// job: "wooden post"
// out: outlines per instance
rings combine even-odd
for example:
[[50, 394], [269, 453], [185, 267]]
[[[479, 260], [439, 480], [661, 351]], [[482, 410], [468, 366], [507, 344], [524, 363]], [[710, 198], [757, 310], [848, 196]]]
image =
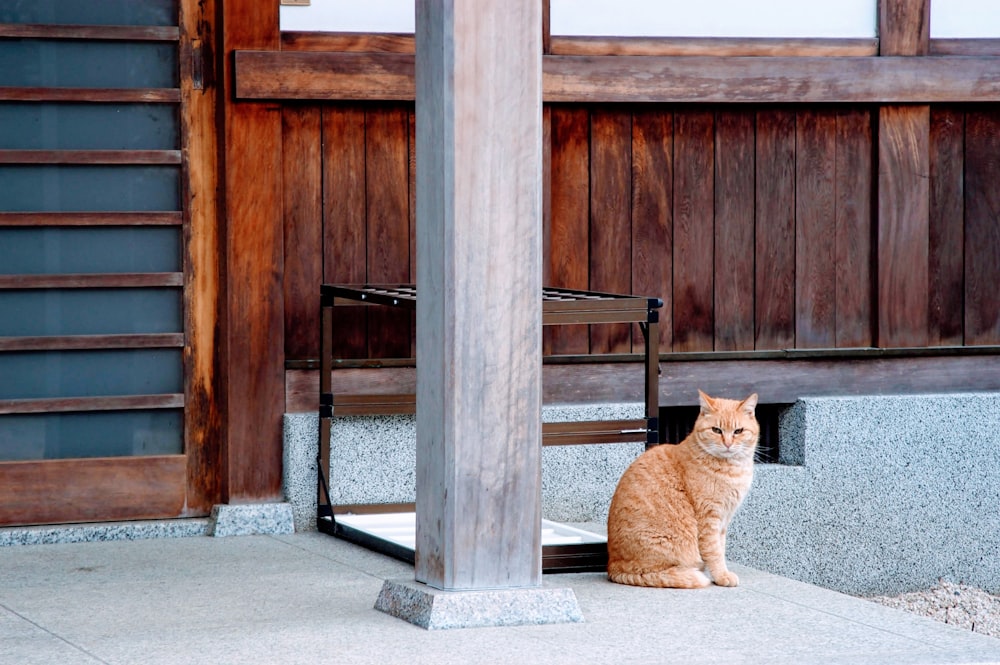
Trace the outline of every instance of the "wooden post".
[[[886, 105], [879, 109], [878, 140], [878, 287], [878, 345], [883, 347], [926, 346], [929, 340], [929, 325], [930, 109], [928, 105]], [[879, 0], [879, 43], [881, 56], [926, 56], [929, 52], [929, 0]]]
[[220, 184], [223, 188], [220, 213], [223, 293], [219, 379], [224, 394], [221, 501], [234, 504], [281, 500], [282, 451], [281, 446], [281, 420], [284, 409], [284, 303], [281, 277], [283, 268], [281, 114], [276, 104], [232, 100], [232, 51], [240, 49], [276, 49], [280, 46], [277, 4], [250, 0], [224, 0], [221, 5], [220, 99], [226, 100], [220, 119]]
[[541, 585], [540, 500], [542, 165], [541, 134], [541, 4], [536, 0], [483, 0], [473, 3], [450, 0], [419, 0], [416, 14], [417, 256], [419, 260], [417, 314], [417, 500], [416, 581], [446, 591], [536, 587]]

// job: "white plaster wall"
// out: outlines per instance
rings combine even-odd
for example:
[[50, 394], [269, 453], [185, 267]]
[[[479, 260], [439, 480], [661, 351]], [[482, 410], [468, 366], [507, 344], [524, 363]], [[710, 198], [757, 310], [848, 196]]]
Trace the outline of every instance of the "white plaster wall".
[[[689, 0], [551, 0], [551, 30], [554, 35], [727, 37], [850, 38], [874, 37], [876, 33], [876, 0], [760, 0], [754, 3], [743, 0], [704, 0], [694, 3]], [[410, 33], [414, 31], [414, 0], [313, 0], [308, 7], [282, 6], [280, 10], [281, 29], [287, 31]], [[935, 38], [1000, 38], [1000, 0], [931, 0], [931, 36]]]
[[930, 29], [932, 38], [1000, 38], [1000, 3], [996, 0], [932, 0]]
[[368, 32], [381, 33], [413, 33], [415, 29], [415, 7], [414, 0], [311, 0], [310, 6], [280, 6], [280, 27], [282, 31]]
[[553, 35], [720, 37], [809, 37], [836, 38], [874, 37], [876, 32], [876, 0], [760, 0], [754, 3], [743, 0], [701, 0], [695, 3], [688, 0], [551, 0], [551, 31]]
[[[688, 0], [551, 0], [551, 31], [556, 35], [739, 37], [871, 37], [875, 35], [875, 0], [763, 0], [753, 3], [742, 0], [703, 0], [693, 3]], [[309, 7], [281, 6], [281, 29], [287, 31], [414, 32], [414, 0], [313, 0]]]

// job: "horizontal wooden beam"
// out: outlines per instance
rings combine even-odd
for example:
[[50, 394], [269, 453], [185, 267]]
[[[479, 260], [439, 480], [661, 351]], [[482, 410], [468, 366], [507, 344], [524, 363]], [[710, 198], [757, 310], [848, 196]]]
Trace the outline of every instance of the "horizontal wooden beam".
[[180, 29], [175, 26], [98, 26], [64, 25], [14, 24], [1, 24], [0, 29], [0, 38], [27, 38], [50, 39], [145, 41], [171, 42], [180, 40]]
[[167, 273], [115, 273], [93, 274], [55, 274], [33, 275], [0, 275], [0, 289], [97, 288], [133, 288], [156, 287], [176, 287], [183, 286], [183, 273], [177, 272]]
[[0, 414], [15, 414], [73, 412], [159, 409], [175, 409], [184, 408], [184, 394], [172, 394], [117, 396], [0, 400]]
[[[767, 355], [754, 359], [725, 358], [713, 359], [707, 354], [691, 354], [689, 359], [662, 362], [659, 384], [661, 406], [692, 406], [698, 403], [697, 389], [701, 389], [710, 394], [738, 398], [759, 391], [761, 403], [779, 404], [791, 403], [803, 396], [845, 396], [875, 394], [924, 394], [934, 392], [1000, 391], [1000, 354], [956, 355], [943, 348], [940, 355], [931, 355], [932, 348], [913, 356], [908, 348], [905, 355], [874, 353], [852, 358], [841, 355], [794, 359], [781, 359]], [[588, 404], [608, 402], [643, 402], [643, 365], [633, 362], [545, 365], [543, 371], [543, 403]], [[415, 369], [411, 367], [387, 367], [380, 369], [342, 369], [333, 371], [333, 390], [353, 393], [408, 392], [415, 390]], [[286, 375], [286, 413], [318, 411], [319, 372], [314, 370], [287, 370]]]
[[75, 88], [26, 87], [0, 87], [0, 101], [76, 102], [97, 103], [180, 103], [181, 96], [179, 88], [139, 88], [129, 89]]
[[0, 523], [5, 525], [147, 519], [185, 516], [185, 482], [187, 459], [184, 455], [167, 456], [0, 462]]
[[0, 150], [0, 164], [61, 164], [84, 165], [98, 164], [103, 165], [172, 165], [181, 164], [181, 150]]
[[[543, 97], [545, 102], [637, 103], [915, 103], [1000, 101], [1000, 58], [990, 56], [878, 57], [856, 57], [576, 56], [544, 56]], [[414, 99], [414, 56], [396, 53], [353, 53], [238, 51], [236, 55], [236, 97], [242, 99], [296, 99], [369, 101]]]
[[156, 333], [150, 334], [79, 335], [69, 336], [13, 337], [0, 337], [0, 352], [21, 351], [82, 350], [99, 349], [173, 348], [184, 347], [184, 335], [180, 333]]
[[777, 38], [624, 37], [576, 36], [552, 36], [550, 51], [551, 55], [622, 56], [805, 56], [813, 57], [848, 56], [872, 56], [878, 54], [878, 40], [874, 38], [842, 39], [838, 38], [803, 38], [799, 39]]
[[183, 222], [183, 214], [178, 211], [154, 212], [109, 212], [0, 212], [0, 227], [35, 227], [104, 226], [180, 226]]

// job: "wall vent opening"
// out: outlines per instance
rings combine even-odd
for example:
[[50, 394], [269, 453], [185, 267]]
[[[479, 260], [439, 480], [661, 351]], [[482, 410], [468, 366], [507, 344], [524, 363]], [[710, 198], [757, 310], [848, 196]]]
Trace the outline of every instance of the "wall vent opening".
[[[781, 414], [792, 405], [786, 404], [759, 404], [756, 410], [756, 416], [761, 429], [756, 458], [758, 463], [776, 464], [781, 463], [779, 433], [779, 425]], [[660, 407], [660, 440], [670, 444], [680, 443], [691, 431], [699, 413], [699, 406]]]

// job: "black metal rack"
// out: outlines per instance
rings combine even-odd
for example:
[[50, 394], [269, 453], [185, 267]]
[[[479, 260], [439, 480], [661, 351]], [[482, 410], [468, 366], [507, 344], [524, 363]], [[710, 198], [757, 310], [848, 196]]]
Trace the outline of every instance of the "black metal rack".
[[[413, 561], [412, 550], [339, 522], [335, 516], [349, 512], [373, 513], [413, 510], [412, 504], [334, 506], [330, 498], [330, 435], [334, 416], [413, 414], [416, 410], [416, 399], [413, 393], [339, 394], [332, 391], [332, 341], [336, 323], [335, 307], [346, 305], [372, 305], [415, 310], [417, 292], [414, 284], [376, 285], [342, 285], [326, 284], [321, 286], [321, 350], [318, 526], [320, 530], [404, 560]], [[645, 415], [644, 419], [543, 423], [542, 445], [632, 442], [645, 442], [648, 447], [658, 443], [658, 311], [663, 303], [657, 298], [544, 287], [541, 296], [543, 325], [572, 325], [614, 323], [638, 323], [645, 339], [644, 364]], [[607, 558], [606, 543], [583, 543], [570, 545], [543, 545], [543, 572], [572, 572], [588, 570], [604, 570]]]

